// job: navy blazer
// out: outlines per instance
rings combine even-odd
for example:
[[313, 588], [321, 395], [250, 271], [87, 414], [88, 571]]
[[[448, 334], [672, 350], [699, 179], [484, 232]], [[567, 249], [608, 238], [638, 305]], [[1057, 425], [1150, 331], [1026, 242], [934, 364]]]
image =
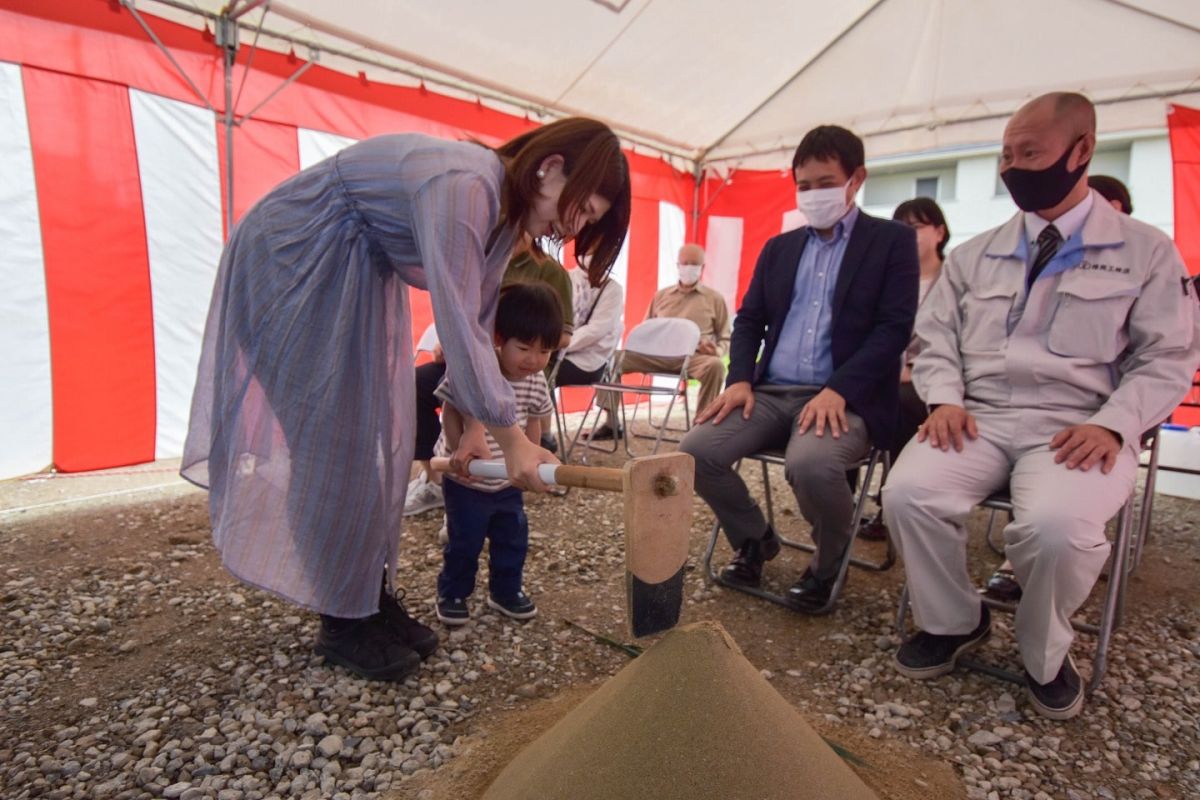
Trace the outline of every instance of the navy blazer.
[[[832, 374], [826, 385], [843, 396], [849, 409], [865, 420], [873, 444], [886, 449], [891, 447], [898, 417], [899, 376], [903, 353], [910, 340], [918, 301], [919, 267], [914, 230], [906, 225], [869, 216], [860, 210], [845, 250], [834, 290], [831, 328]], [[727, 386], [737, 382], [763, 383], [792, 301], [793, 287], [803, 249], [810, 235], [807, 227], [772, 237], [762, 249], [733, 325]]]

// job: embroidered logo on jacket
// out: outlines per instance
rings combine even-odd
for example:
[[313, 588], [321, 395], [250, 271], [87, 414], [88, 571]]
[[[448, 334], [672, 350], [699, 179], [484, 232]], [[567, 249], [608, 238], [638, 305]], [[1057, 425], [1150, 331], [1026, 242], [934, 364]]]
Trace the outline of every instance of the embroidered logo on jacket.
[[1079, 269], [1124, 274], [1130, 274], [1131, 270], [1129, 267], [1122, 267], [1114, 265], [1091, 262], [1085, 259], [1078, 266]]

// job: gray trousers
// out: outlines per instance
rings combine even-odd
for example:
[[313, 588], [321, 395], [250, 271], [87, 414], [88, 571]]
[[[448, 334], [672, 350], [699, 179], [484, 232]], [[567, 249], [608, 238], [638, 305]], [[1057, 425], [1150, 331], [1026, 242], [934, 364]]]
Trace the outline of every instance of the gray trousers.
[[819, 387], [764, 387], [754, 389], [755, 406], [748, 421], [738, 408], [718, 424], [707, 422], [693, 428], [684, 438], [679, 449], [694, 456], [696, 464], [695, 489], [713, 510], [734, 550], [750, 539], [761, 539], [767, 531], [767, 519], [733, 465], [740, 458], [765, 450], [785, 448], [786, 478], [795, 495], [801, 514], [811, 524], [816, 548], [811, 569], [816, 578], [829, 581], [836, 576], [840, 561], [852, 535], [853, 498], [845, 472], [869, 453], [869, 440], [865, 423], [856, 415], [847, 411], [848, 432], [835, 439], [827, 427], [821, 438], [811, 428], [802, 435], [797, 432], [797, 420], [804, 405], [819, 391]]

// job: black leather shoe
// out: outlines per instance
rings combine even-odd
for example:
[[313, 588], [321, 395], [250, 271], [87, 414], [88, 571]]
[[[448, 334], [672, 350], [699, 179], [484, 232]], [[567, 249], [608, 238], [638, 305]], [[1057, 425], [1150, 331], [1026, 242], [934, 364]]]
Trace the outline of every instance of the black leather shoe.
[[342, 666], [358, 676], [371, 680], [386, 681], [402, 681], [418, 669], [421, 662], [417, 652], [401, 641], [396, 631], [384, 619], [381, 613], [364, 619], [341, 619], [322, 615], [315, 649], [327, 662]]
[[1025, 676], [1031, 702], [1037, 712], [1045, 717], [1056, 720], [1071, 719], [1079, 714], [1084, 704], [1084, 691], [1081, 679], [1069, 653], [1055, 678], [1049, 684], [1039, 684], [1026, 671]]
[[929, 679], [949, 673], [955, 668], [958, 659], [961, 655], [985, 642], [990, 637], [990, 612], [987, 606], [982, 605], [979, 622], [975, 629], [964, 635], [939, 635], [921, 631], [902, 644], [897, 650], [894, 657], [895, 666], [901, 674], [914, 679]]
[[543, 432], [540, 437], [540, 446], [552, 453], [556, 453], [558, 448], [558, 443], [556, 437], [552, 434], [547, 432]]
[[438, 636], [431, 628], [423, 624], [408, 614], [403, 604], [404, 590], [398, 590], [400, 596], [394, 597], [385, 590], [380, 591], [380, 614], [398, 635], [402, 642], [418, 653], [421, 659], [428, 658], [438, 647]]
[[623, 436], [623, 430], [618, 426], [614, 434], [614, 428], [606, 423], [595, 429], [590, 438], [595, 441], [610, 440]]
[[884, 541], [888, 539], [889, 535], [889, 531], [880, 514], [869, 520], [864, 520], [861, 524], [858, 531], [858, 538], [870, 541]]
[[810, 569], [806, 569], [800, 580], [788, 590], [787, 599], [790, 606], [795, 610], [808, 613], [815, 613], [821, 611], [828, 603], [835, 580], [826, 581], [817, 578]]
[[736, 585], [757, 588], [761, 583], [763, 566], [766, 561], [774, 559], [780, 552], [781, 546], [780, 539], [769, 526], [763, 539], [747, 539], [739, 549], [733, 561], [719, 573], [723, 581]]
[[982, 592], [985, 596], [1001, 602], [1014, 603], [1019, 601], [1023, 593], [1022, 589], [1011, 569], [1001, 567], [991, 575]]

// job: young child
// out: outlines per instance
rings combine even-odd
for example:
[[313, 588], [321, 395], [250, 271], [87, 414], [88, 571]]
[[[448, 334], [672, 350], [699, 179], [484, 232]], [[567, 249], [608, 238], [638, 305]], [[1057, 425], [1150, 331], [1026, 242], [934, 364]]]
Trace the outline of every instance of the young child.
[[[489, 606], [514, 619], [529, 619], [537, 615], [536, 605], [523, 591], [523, 570], [528, 544], [528, 527], [521, 491], [506, 480], [481, 479], [468, 483], [448, 473], [442, 482], [449, 538], [443, 549], [444, 565], [438, 580], [437, 619], [450, 626], [465, 624], [471, 616], [467, 601], [474, 589], [478, 562], [485, 538], [489, 539]], [[501, 291], [495, 322], [494, 341], [501, 374], [512, 384], [517, 402], [518, 423], [532, 442], [538, 443], [541, 432], [540, 418], [553, 412], [551, 396], [543, 372], [553, 351], [557, 348], [562, 331], [563, 317], [559, 300], [551, 288], [541, 283], [512, 284]], [[455, 406], [454, 391], [447, 378], [435, 392], [443, 402], [443, 432], [435, 447], [436, 455], [449, 455], [458, 447], [465, 422]], [[488, 434], [487, 439], [493, 457], [503, 456], [499, 446]]]

